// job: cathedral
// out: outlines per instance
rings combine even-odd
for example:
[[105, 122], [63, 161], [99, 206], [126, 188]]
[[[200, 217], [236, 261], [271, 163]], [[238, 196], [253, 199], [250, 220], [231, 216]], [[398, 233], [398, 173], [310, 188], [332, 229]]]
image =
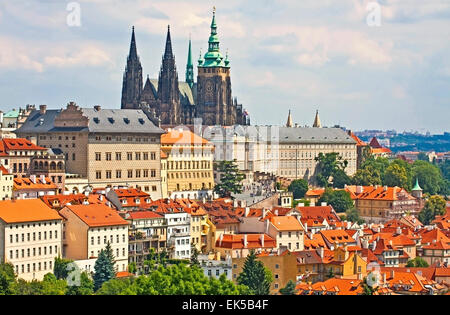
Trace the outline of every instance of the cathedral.
[[166, 44], [158, 79], [150, 79], [148, 75], [144, 85], [143, 80], [143, 72], [137, 50], [134, 26], [133, 28], [129, 54], [123, 80], [121, 109], [141, 109], [157, 117], [161, 125], [176, 125], [181, 124], [190, 125], [194, 124], [194, 119], [201, 118], [203, 125], [221, 125], [225, 126], [238, 125], [250, 125], [249, 115], [232, 95], [230, 72], [230, 62], [227, 54], [225, 59], [219, 49], [219, 43], [215, 13], [214, 11], [211, 26], [211, 33], [208, 43], [208, 50], [204, 57], [200, 56], [197, 67], [198, 71], [197, 82], [194, 82], [194, 67], [191, 48], [191, 40], [189, 40], [188, 55], [185, 78], [185, 82], [179, 81], [173, 52], [169, 25], [167, 32]]

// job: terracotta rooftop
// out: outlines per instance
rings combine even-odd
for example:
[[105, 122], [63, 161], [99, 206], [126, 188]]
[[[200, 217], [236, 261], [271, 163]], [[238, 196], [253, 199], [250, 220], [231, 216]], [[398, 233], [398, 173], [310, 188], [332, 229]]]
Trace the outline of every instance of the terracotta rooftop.
[[81, 220], [90, 227], [116, 226], [119, 225], [128, 225], [128, 222], [125, 220], [114, 210], [105, 205], [97, 204], [91, 204], [89, 205], [72, 205], [66, 206], [69, 210], [73, 212]]
[[24, 200], [8, 200], [0, 201], [0, 219], [7, 223], [35, 222], [39, 221], [58, 220], [62, 220], [62, 217], [58, 215], [57, 211], [50, 208], [43, 202], [39, 199], [26, 199]]

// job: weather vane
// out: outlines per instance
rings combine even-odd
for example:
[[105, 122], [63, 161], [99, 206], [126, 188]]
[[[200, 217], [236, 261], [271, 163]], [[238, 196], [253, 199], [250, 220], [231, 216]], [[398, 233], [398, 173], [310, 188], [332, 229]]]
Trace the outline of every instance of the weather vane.
[[214, 15], [216, 11], [216, 8], [217, 7], [213, 6], [213, 11]]

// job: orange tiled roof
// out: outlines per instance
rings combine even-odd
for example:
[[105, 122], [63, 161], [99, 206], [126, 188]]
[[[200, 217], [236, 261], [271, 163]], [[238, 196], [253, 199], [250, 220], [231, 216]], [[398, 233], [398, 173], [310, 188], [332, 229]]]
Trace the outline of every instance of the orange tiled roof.
[[161, 135], [161, 145], [175, 145], [173, 144], [182, 145], [196, 145], [201, 144], [203, 145], [212, 143], [203, 138], [197, 135], [189, 130], [184, 130], [180, 132], [178, 129], [172, 129], [165, 134]]
[[129, 218], [135, 220], [142, 219], [146, 219], [163, 218], [163, 216], [159, 214], [152, 211], [130, 211], [129, 213], [128, 211], [129, 217]]
[[423, 246], [423, 249], [428, 249], [445, 250], [449, 250], [450, 248], [450, 242], [447, 242], [440, 240], [439, 241], [433, 242], [429, 245]]
[[[266, 234], [223, 234], [222, 239], [218, 239], [215, 244], [217, 248], [242, 249], [271, 248], [276, 248], [276, 242], [273, 238]], [[247, 247], [244, 243], [245, 235], [247, 236]], [[262, 243], [262, 236], [264, 236], [264, 246]]]
[[279, 231], [302, 231], [304, 230], [298, 219], [292, 216], [273, 216], [270, 220], [270, 221], [275, 228]]
[[27, 199], [23, 200], [8, 200], [0, 201], [0, 217], [4, 222], [9, 223], [34, 222], [40, 221], [55, 220], [62, 220], [62, 217], [58, 215], [57, 211], [50, 208], [43, 202], [39, 199]]
[[356, 242], [345, 230], [322, 230], [319, 232], [329, 243], [334, 244], [353, 243], [357, 243]]
[[35, 145], [30, 141], [26, 139], [22, 138], [4, 138], [0, 140], [2, 140], [4, 148], [6, 151], [15, 150], [25, 150], [42, 151], [46, 151], [47, 149], [43, 147]]
[[333, 208], [329, 205], [327, 206], [321, 206], [305, 207], [301, 207], [299, 206], [295, 209], [300, 212], [301, 216], [301, 218], [305, 220], [308, 219], [312, 219], [321, 222], [323, 222], [325, 219], [330, 225], [335, 222], [340, 222], [341, 220], [333, 210]]
[[350, 136], [356, 141], [358, 147], [359, 146], [368, 146], [366, 145], [368, 144], [363, 141], [352, 132], [351, 132]]
[[163, 151], [161, 149], [160, 154], [161, 159], [167, 159], [168, 158], [167, 154]]
[[128, 222], [125, 220], [114, 210], [105, 205], [99, 204], [91, 204], [87, 205], [70, 205], [66, 207], [76, 215], [81, 220], [90, 227], [112, 226], [123, 225], [128, 225]]
[[57, 189], [57, 185], [53, 183], [49, 177], [45, 177], [45, 183], [42, 181], [40, 177], [36, 177], [35, 182], [34, 182], [29, 178], [15, 178], [13, 182], [13, 186], [14, 190], [29, 189]]
[[82, 193], [78, 194], [69, 194], [67, 195], [63, 194], [53, 195], [49, 195], [41, 196], [40, 199], [48, 206], [52, 208], [61, 208], [65, 206], [65, 205], [69, 203], [74, 205], [78, 204], [82, 204], [87, 201], [87, 202], [97, 204], [106, 204], [107, 200], [104, 197], [102, 201], [101, 198], [98, 194], [90, 194], [87, 196]]
[[[362, 294], [363, 290], [361, 284], [362, 280], [344, 279], [332, 278], [323, 282], [319, 282], [315, 283], [310, 286], [311, 291], [318, 292], [325, 294], [330, 293], [334, 293], [338, 295], [355, 295]], [[298, 285], [297, 287], [299, 290], [298, 294], [302, 294], [306, 289], [304, 285]]]
[[4, 175], [11, 175], [6, 168], [2, 165], [0, 165], [0, 172]]
[[410, 195], [407, 191], [402, 188], [398, 187], [387, 187], [387, 190], [385, 192], [385, 187], [381, 186], [362, 186], [362, 193], [357, 194], [357, 186], [347, 186], [347, 189], [356, 195], [356, 199], [365, 200], [378, 200], [393, 201], [398, 200], [404, 198], [404, 200], [415, 200], [415, 198]]

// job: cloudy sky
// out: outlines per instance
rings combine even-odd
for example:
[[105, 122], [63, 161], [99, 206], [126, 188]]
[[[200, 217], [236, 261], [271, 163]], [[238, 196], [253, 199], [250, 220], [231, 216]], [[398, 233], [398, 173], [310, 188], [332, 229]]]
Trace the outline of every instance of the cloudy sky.
[[132, 24], [136, 27], [137, 45], [145, 75], [157, 77], [163, 51], [167, 27], [170, 23], [179, 76], [184, 81], [189, 36], [191, 33], [195, 60], [206, 50], [213, 5], [217, 8], [218, 31], [223, 54], [228, 50], [232, 69], [233, 93], [250, 113], [253, 124], [284, 124], [290, 109], [295, 123], [312, 125], [316, 108], [320, 111], [322, 123], [329, 126], [338, 124], [354, 130], [377, 129], [417, 130], [423, 132], [441, 133], [450, 129], [450, 0], [301, 0], [229, 0], [225, 1], [193, 0], [78, 0], [81, 26], [76, 26], [76, 9], [67, 10], [70, 0], [0, 0], [0, 109], [4, 111], [30, 104], [46, 104], [51, 108], [61, 108], [71, 100], [86, 108], [98, 104], [106, 108], [119, 108], [123, 75], [128, 51]]

